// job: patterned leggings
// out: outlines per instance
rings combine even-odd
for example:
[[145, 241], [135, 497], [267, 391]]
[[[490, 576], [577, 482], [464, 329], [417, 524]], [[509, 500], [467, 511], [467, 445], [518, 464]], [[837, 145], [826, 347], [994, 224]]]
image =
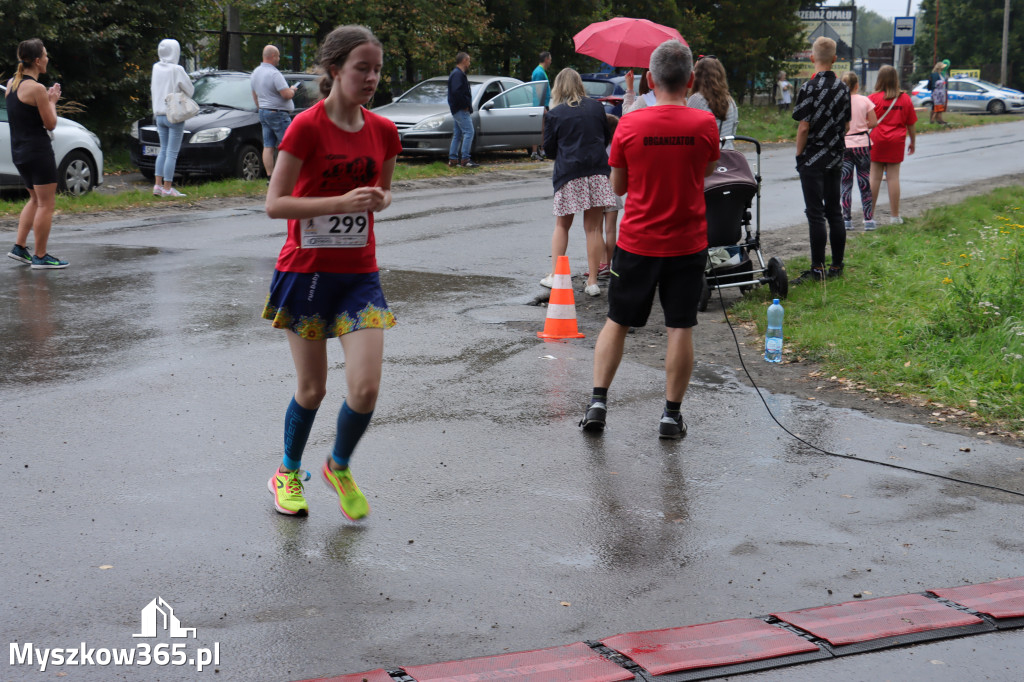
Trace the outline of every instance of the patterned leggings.
[[870, 170], [870, 147], [858, 147], [856, 148], [847, 148], [844, 152], [841, 181], [841, 203], [844, 222], [851, 220], [851, 211], [853, 180], [855, 172], [863, 208], [863, 217], [865, 221], [873, 220], [873, 199], [869, 182]]

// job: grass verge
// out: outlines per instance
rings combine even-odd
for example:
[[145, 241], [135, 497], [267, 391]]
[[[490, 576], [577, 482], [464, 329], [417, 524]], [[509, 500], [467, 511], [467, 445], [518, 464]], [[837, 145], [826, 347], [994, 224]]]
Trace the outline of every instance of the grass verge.
[[[785, 305], [785, 358], [806, 359], [822, 364], [824, 375], [874, 391], [927, 400], [964, 411], [967, 415], [1024, 437], [1024, 187], [1009, 187], [952, 206], [933, 209], [920, 218], [859, 235], [847, 243], [844, 278], [792, 287]], [[764, 286], [749, 294], [731, 310], [742, 320], [755, 323], [763, 334], [770, 294]], [[809, 265], [807, 259], [796, 259], [786, 267], [793, 276]]]
[[[56, 205], [57, 214], [77, 214], [148, 206], [167, 203], [169, 199], [153, 197], [148, 187], [128, 190], [114, 194], [91, 192], [81, 198], [57, 194]], [[262, 197], [266, 194], [266, 180], [248, 181], [237, 179], [221, 179], [192, 184], [177, 185], [187, 196], [186, 202], [215, 198], [234, 197]], [[515, 165], [506, 163], [489, 164], [476, 170], [449, 168], [446, 161], [415, 161], [407, 163], [398, 163], [392, 180], [397, 181], [453, 176], [484, 172], [491, 170], [507, 170]], [[14, 194], [0, 200], [0, 218], [17, 218], [27, 199], [27, 194]], [[126, 169], [129, 173], [135, 169]]]

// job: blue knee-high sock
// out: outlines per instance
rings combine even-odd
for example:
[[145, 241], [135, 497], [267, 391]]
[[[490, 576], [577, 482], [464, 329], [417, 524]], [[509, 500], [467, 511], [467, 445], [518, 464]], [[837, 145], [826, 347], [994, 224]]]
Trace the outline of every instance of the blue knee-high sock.
[[332, 458], [337, 465], [342, 468], [348, 467], [351, 456], [357, 444], [367, 428], [373, 414], [372, 410], [368, 413], [358, 413], [353, 410], [344, 402], [338, 414], [336, 440], [332, 454]]
[[284, 454], [282, 464], [285, 469], [295, 470], [300, 468], [302, 455], [318, 409], [307, 409], [298, 404], [293, 397], [287, 409], [286, 414], [284, 434]]

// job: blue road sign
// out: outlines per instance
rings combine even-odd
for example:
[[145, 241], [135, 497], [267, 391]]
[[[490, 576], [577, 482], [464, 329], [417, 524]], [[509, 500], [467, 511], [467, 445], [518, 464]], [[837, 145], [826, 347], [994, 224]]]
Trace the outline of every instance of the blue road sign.
[[894, 21], [893, 45], [914, 45], [915, 39], [916, 17], [896, 17]]

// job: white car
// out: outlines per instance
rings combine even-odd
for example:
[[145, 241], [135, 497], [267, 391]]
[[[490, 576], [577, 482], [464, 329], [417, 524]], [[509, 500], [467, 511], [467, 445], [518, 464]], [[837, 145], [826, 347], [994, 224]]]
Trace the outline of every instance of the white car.
[[[58, 123], [52, 135], [52, 143], [58, 170], [58, 191], [74, 195], [84, 195], [103, 182], [103, 155], [98, 137], [79, 123], [59, 116]], [[24, 188], [24, 183], [12, 161], [9, 123], [6, 105], [6, 88], [0, 85], [0, 189]]]

